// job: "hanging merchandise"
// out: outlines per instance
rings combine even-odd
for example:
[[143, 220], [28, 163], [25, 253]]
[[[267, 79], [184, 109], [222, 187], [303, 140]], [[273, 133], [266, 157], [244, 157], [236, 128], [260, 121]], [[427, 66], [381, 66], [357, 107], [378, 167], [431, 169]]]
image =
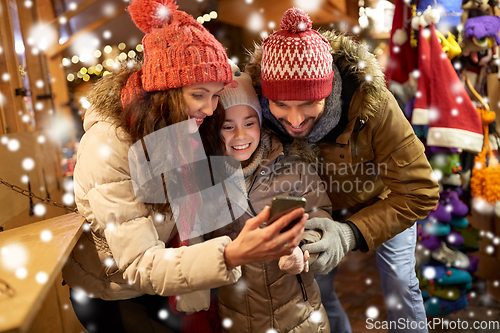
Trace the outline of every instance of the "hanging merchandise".
[[489, 141], [489, 125], [495, 120], [496, 114], [490, 110], [488, 105], [474, 89], [468, 78], [465, 79], [469, 88], [480, 102], [482, 106], [478, 110], [482, 120], [484, 135], [484, 143], [482, 151], [476, 156], [470, 184], [472, 196], [481, 198], [490, 203], [497, 203], [500, 199], [500, 166], [498, 160], [493, 153]]
[[418, 53], [418, 67], [419, 73], [417, 89], [415, 97], [415, 103], [412, 115], [412, 125], [429, 125], [429, 110], [428, 110], [430, 94], [430, 84], [429, 80], [430, 70], [430, 45], [425, 32], [424, 27], [420, 25], [419, 28]]
[[493, 53], [492, 48], [496, 45], [500, 45], [500, 37], [498, 33], [500, 29], [500, 17], [495, 16], [485, 15], [486, 16], [471, 17], [465, 22], [464, 31], [464, 37], [465, 35], [463, 52], [464, 56], [470, 56], [471, 61], [479, 66], [485, 66], [492, 58]]
[[390, 54], [388, 63], [388, 67], [385, 74], [387, 82], [393, 81], [402, 84], [408, 81], [410, 73], [416, 69], [417, 63], [416, 55], [410, 43], [409, 37], [412, 30], [410, 25], [412, 14], [412, 8], [403, 0], [397, 0], [394, 13], [392, 29], [391, 30], [389, 44]]
[[449, 27], [455, 27], [459, 25], [460, 21], [463, 11], [461, 7], [462, 5], [462, 0], [419, 0], [417, 8], [417, 13], [423, 12], [430, 6], [439, 12], [441, 18], [439, 24], [445, 26], [449, 29]]
[[430, 73], [429, 80], [430, 84], [429, 123], [429, 128], [427, 140], [427, 144], [430, 146], [457, 148], [474, 152], [478, 152], [482, 150], [483, 140], [481, 120], [477, 112], [452, 65], [443, 51], [440, 43], [437, 37], [434, 23], [429, 26], [430, 32]]

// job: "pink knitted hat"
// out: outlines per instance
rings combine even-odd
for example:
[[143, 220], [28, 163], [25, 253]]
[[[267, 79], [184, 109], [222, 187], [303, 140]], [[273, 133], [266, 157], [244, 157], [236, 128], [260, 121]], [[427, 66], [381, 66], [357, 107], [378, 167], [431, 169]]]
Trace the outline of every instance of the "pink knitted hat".
[[174, 0], [133, 0], [128, 10], [135, 24], [147, 35], [143, 38], [144, 60], [142, 71], [142, 86], [145, 91], [157, 91], [191, 85], [198, 83], [220, 82], [229, 83], [232, 79], [232, 73], [224, 47], [198, 22], [191, 16], [184, 12], [179, 10]]
[[332, 65], [333, 59], [330, 53], [331, 47], [328, 41], [316, 31], [312, 29], [312, 21], [304, 11], [298, 8], [290, 8], [284, 14], [280, 23], [280, 30], [271, 35], [263, 41], [262, 46], [261, 74], [260, 79], [263, 95], [270, 100], [286, 101], [297, 100], [319, 100], [327, 97], [332, 91], [333, 70]]

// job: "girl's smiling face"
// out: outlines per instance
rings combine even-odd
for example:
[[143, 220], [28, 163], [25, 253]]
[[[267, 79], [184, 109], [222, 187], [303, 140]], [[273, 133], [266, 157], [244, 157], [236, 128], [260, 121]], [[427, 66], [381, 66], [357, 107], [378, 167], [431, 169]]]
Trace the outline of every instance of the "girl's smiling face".
[[251, 107], [247, 105], [235, 105], [225, 110], [225, 119], [221, 129], [221, 134], [224, 140], [225, 154], [234, 158], [241, 162], [248, 161], [258, 146], [260, 141], [260, 128], [259, 119], [256, 111]]

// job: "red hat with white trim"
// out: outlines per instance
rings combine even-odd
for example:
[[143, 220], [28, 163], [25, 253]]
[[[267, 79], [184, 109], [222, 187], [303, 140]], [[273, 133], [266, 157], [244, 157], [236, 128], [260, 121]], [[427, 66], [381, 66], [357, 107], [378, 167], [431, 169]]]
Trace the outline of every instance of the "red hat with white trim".
[[434, 23], [429, 25], [431, 34], [430, 39], [431, 58], [432, 60], [430, 64], [431, 74], [429, 78], [430, 84], [430, 97], [429, 119], [430, 125], [427, 138], [427, 145], [432, 146], [459, 148], [470, 151], [477, 152], [482, 151], [483, 141], [482, 123], [478, 113], [447, 56], [443, 51], [441, 44], [436, 34]]
[[420, 25], [419, 30], [418, 53], [418, 69], [419, 75], [418, 80], [417, 91], [415, 95], [415, 103], [412, 115], [412, 125], [429, 125], [429, 120], [428, 110], [430, 95], [430, 84], [429, 80], [430, 72], [430, 63], [431, 59], [430, 55], [430, 45], [427, 38], [428, 34], [424, 27]]

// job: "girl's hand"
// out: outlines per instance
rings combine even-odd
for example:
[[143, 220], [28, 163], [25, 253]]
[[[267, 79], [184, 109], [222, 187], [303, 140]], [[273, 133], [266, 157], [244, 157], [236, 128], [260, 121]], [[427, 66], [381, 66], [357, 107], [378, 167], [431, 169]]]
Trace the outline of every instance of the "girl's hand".
[[[266, 222], [269, 217], [270, 209], [267, 205], [260, 214], [253, 218], [248, 220], [237, 238], [225, 247], [225, 258], [228, 269], [232, 269], [238, 266], [255, 262], [260, 262], [276, 260], [285, 255], [290, 255], [299, 244], [302, 238], [306, 222], [309, 215], [304, 213], [304, 209], [299, 208], [283, 216], [272, 224], [264, 228], [258, 228], [262, 223]], [[302, 216], [301, 220], [291, 229], [283, 233], [279, 232], [292, 221]]]

